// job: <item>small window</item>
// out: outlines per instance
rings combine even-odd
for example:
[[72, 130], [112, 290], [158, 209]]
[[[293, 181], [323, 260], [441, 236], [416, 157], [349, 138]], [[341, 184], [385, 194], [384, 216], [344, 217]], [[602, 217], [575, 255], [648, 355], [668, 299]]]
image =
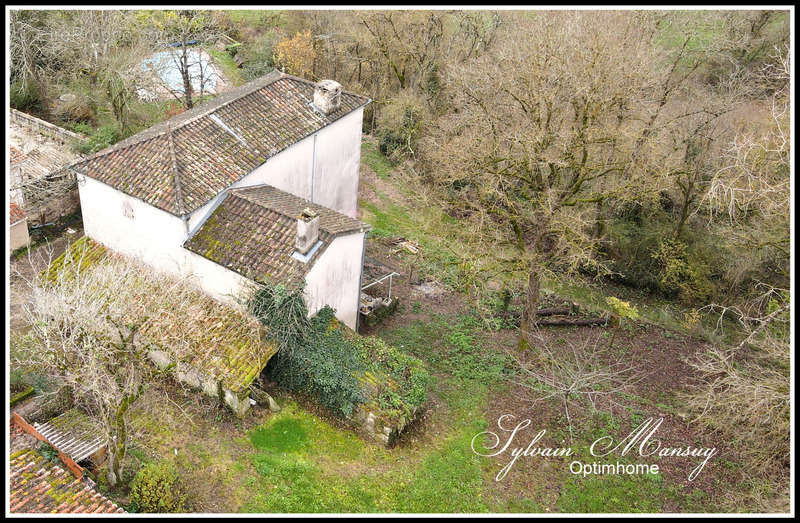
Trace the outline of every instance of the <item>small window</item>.
[[124, 200], [122, 207], [123, 215], [127, 218], [133, 220], [134, 218], [134, 211], [132, 206], [130, 202], [126, 200], [125, 202]]

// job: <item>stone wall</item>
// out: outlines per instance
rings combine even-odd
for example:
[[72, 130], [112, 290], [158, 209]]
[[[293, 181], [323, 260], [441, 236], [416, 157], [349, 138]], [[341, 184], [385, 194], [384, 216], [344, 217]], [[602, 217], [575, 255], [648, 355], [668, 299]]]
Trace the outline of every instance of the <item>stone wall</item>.
[[393, 446], [404, 429], [416, 418], [418, 411], [414, 411], [409, 415], [396, 420], [390, 420], [374, 412], [368, 407], [364, 405], [360, 405], [354, 410], [351, 420], [356, 423], [359, 429], [372, 439], [388, 447]]
[[[208, 376], [186, 363], [178, 362], [173, 369], [172, 373], [176, 380], [193, 388], [201, 391], [207, 396], [218, 399], [234, 412], [238, 416], [244, 416], [251, 406], [249, 392], [247, 388], [239, 395], [223, 386], [222, 382], [213, 376]], [[172, 363], [170, 356], [166, 351], [158, 350], [152, 350], [147, 354], [157, 367], [164, 370]]]

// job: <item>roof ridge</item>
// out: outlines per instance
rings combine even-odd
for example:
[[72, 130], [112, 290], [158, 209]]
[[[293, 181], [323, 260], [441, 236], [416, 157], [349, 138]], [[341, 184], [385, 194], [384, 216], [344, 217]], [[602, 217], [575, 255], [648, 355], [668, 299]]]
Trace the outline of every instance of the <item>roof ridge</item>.
[[169, 152], [172, 164], [173, 172], [173, 182], [175, 189], [175, 195], [176, 211], [183, 215], [185, 214], [185, 208], [183, 196], [183, 191], [181, 181], [181, 173], [175, 152], [174, 142], [171, 125], [170, 127], [168, 124], [166, 133], [168, 137], [169, 148]]
[[[289, 79], [293, 80], [310, 85], [316, 86], [317, 82], [293, 75], [286, 73], [282, 72], [283, 77]], [[372, 101], [369, 97], [350, 91], [342, 89], [342, 94], [346, 94], [367, 100], [367, 103]]]
[[[121, 151], [134, 145], [140, 144], [163, 135], [170, 131], [164, 130], [150, 136], [145, 134], [162, 124], [173, 130], [180, 129], [197, 120], [215, 112], [219, 109], [245, 97], [283, 78], [285, 74], [276, 69], [269, 73], [228, 91], [221, 93], [214, 98], [156, 124], [115, 144], [92, 155], [88, 159], [95, 159], [111, 153]], [[173, 120], [180, 120], [180, 117], [196, 109], [198, 113], [191, 116], [174, 127], [169, 123]], [[217, 105], [213, 104], [216, 99], [230, 97]], [[200, 111], [200, 109], [209, 104], [210, 108]], [[134, 140], [138, 135], [142, 135], [140, 139]]]
[[[260, 184], [256, 185], [233, 188], [229, 189], [226, 197], [233, 196], [259, 207], [273, 211], [280, 215], [290, 219], [295, 219], [298, 217], [286, 212], [278, 206], [268, 206], [254, 198], [247, 197], [246, 190], [267, 189], [272, 190], [302, 201], [311, 206], [323, 209], [328, 212], [338, 215], [352, 221], [354, 225], [358, 224], [358, 228], [363, 229], [371, 229], [370, 224], [332, 208], [283, 190], [269, 184]], [[330, 233], [335, 236], [341, 233]]]
[[[276, 69], [279, 75], [277, 78], [272, 78], [261, 85], [250, 90], [243, 90], [243, 94], [233, 97], [206, 111], [200, 112], [196, 115], [191, 117], [185, 121], [180, 123], [178, 128], [182, 128], [191, 123], [199, 119], [214, 113], [218, 110], [244, 98], [251, 95], [257, 91], [274, 83], [283, 78], [284, 74]], [[220, 95], [231, 93], [250, 84], [254, 84], [272, 74], [272, 71], [263, 77], [254, 80]], [[201, 107], [205, 104], [202, 104], [197, 107]], [[210, 104], [214, 100], [209, 100]]]

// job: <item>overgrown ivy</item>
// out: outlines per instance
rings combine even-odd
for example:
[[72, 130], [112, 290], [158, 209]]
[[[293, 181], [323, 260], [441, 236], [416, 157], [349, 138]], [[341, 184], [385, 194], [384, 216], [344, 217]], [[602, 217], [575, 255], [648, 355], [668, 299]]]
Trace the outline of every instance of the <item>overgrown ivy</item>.
[[264, 285], [255, 295], [251, 305], [251, 311], [268, 329], [268, 336], [280, 345], [279, 351], [270, 361], [265, 370], [269, 379], [290, 390], [308, 393], [324, 406], [343, 417], [349, 416], [357, 405], [366, 401], [358, 376], [366, 369], [363, 362], [350, 342], [345, 339], [341, 330], [335, 327], [334, 311], [327, 306], [309, 320], [301, 288], [291, 292], [281, 285], [274, 286]]
[[410, 414], [425, 402], [430, 378], [421, 361], [399, 351], [377, 338], [360, 336], [341, 327], [335, 317], [335, 311], [327, 306], [309, 319], [301, 288], [291, 291], [282, 286], [263, 285], [255, 294], [250, 304], [250, 310], [267, 328], [269, 338], [279, 344], [279, 350], [266, 367], [267, 378], [290, 390], [309, 394], [321, 404], [341, 417], [348, 417], [359, 404], [370, 402], [381, 413], [389, 417]]

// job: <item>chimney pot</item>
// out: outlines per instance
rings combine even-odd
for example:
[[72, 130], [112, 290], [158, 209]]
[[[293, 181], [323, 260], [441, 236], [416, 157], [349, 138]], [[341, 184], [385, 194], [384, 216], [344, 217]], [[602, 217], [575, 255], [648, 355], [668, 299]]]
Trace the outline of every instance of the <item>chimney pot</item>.
[[311, 248], [317, 243], [319, 236], [319, 214], [309, 208], [305, 208], [297, 219], [296, 249], [299, 253], [304, 255], [308, 253]]
[[339, 108], [341, 101], [341, 96], [342, 88], [340, 84], [333, 80], [325, 79], [315, 84], [314, 93], [314, 106], [327, 115]]

